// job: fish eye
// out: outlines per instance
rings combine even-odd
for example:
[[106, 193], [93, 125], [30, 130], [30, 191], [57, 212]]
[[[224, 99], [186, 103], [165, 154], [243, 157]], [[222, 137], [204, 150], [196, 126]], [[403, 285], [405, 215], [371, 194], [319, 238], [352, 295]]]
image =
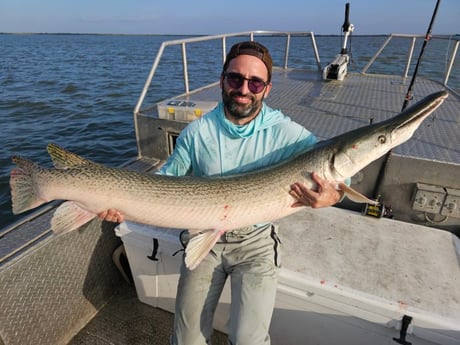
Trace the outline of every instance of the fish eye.
[[381, 144], [384, 144], [386, 141], [386, 136], [382, 135], [381, 134], [378, 138], [378, 142]]

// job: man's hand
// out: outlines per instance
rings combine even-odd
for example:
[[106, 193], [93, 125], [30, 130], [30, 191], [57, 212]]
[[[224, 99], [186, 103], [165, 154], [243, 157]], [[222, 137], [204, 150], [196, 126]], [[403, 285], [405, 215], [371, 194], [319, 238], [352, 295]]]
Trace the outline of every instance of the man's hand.
[[314, 208], [318, 208], [331, 206], [337, 203], [341, 199], [343, 192], [336, 190], [335, 184], [327, 180], [323, 179], [313, 172], [311, 175], [313, 181], [317, 183], [318, 186], [317, 191], [315, 191], [306, 187], [301, 183], [295, 183], [291, 186], [290, 195], [294, 197], [297, 201], [291, 207], [295, 207], [308, 206]]
[[106, 221], [118, 223], [122, 223], [124, 221], [124, 217], [118, 210], [114, 209], [108, 209], [98, 214], [98, 217]]

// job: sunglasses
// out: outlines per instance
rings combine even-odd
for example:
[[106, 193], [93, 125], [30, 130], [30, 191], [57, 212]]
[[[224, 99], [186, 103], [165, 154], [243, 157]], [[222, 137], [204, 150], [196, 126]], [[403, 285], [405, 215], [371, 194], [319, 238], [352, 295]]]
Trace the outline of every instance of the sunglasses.
[[252, 94], [257, 94], [261, 92], [265, 89], [267, 83], [260, 78], [254, 77], [250, 78], [246, 78], [242, 75], [238, 73], [232, 72], [227, 73], [223, 73], [226, 79], [229, 86], [234, 89], [239, 89], [243, 84], [245, 80], [248, 81], [248, 88]]

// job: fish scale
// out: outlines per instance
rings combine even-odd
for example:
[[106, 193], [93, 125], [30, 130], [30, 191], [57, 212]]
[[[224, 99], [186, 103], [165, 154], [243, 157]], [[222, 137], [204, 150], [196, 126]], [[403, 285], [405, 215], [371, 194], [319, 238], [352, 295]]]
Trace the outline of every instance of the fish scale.
[[60, 233], [71, 231], [86, 223], [99, 213], [111, 208], [119, 210], [127, 220], [158, 226], [181, 229], [190, 228], [202, 230], [202, 234], [193, 237], [187, 248], [195, 254], [186, 256], [187, 267], [194, 268], [209, 251], [224, 231], [272, 221], [301, 210], [291, 205], [296, 201], [289, 193], [291, 184], [299, 182], [310, 188], [316, 188], [310, 173], [315, 172], [322, 178], [336, 183], [350, 199], [359, 202], [376, 203], [342, 183], [373, 161], [410, 138], [425, 118], [429, 116], [444, 100], [449, 94], [444, 90], [426, 97], [400, 114], [385, 121], [357, 129], [319, 143], [310, 150], [288, 161], [266, 169], [236, 176], [218, 178], [165, 176], [139, 173], [117, 168], [110, 168], [87, 160], [52, 144], [48, 144], [48, 150], [56, 169], [44, 169], [22, 157], [12, 157], [17, 166], [12, 172], [10, 180], [14, 213], [20, 213], [52, 200], [70, 200], [56, 210], [51, 223], [53, 231]]

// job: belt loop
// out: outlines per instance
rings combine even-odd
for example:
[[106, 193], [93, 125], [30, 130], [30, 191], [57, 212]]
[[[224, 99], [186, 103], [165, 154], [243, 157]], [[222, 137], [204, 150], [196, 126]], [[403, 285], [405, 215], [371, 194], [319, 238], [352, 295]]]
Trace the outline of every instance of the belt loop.
[[224, 232], [224, 234], [222, 234], [221, 239], [222, 242], [224, 242], [228, 243], [229, 239], [229, 233], [231, 232]]

